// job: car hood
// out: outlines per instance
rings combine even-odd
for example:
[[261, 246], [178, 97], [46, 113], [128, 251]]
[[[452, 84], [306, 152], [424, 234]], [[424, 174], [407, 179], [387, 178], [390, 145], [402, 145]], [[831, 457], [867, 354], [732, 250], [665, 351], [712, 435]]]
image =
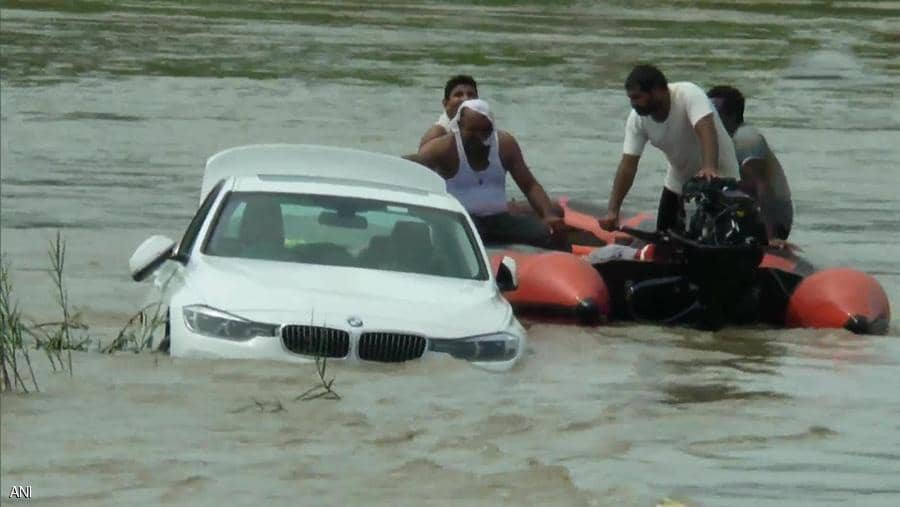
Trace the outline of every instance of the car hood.
[[349, 318], [354, 317], [363, 322], [362, 330], [389, 330], [413, 332], [433, 337], [459, 337], [499, 331], [506, 328], [511, 317], [511, 308], [489, 281], [468, 280], [366, 269], [243, 259], [204, 257], [192, 271], [187, 280], [192, 292], [202, 300], [197, 302], [250, 319], [271, 323], [324, 325], [347, 329]]

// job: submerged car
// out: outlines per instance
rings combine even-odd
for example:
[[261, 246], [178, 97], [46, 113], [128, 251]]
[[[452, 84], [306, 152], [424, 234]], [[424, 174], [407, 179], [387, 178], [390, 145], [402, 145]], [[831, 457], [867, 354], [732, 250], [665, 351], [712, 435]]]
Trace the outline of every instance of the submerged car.
[[203, 179], [200, 205], [180, 242], [154, 235], [143, 242], [129, 260], [133, 280], [140, 281], [152, 275], [167, 310], [167, 335], [153, 346], [169, 350], [171, 355], [311, 361], [317, 357], [380, 362], [397, 362], [447, 356], [472, 362], [488, 369], [507, 370], [522, 357], [527, 336], [502, 293], [517, 288], [515, 261], [503, 257], [495, 274], [469, 215], [455, 198], [447, 193], [442, 177], [402, 158], [343, 148], [303, 145], [253, 145], [228, 149], [208, 158]]

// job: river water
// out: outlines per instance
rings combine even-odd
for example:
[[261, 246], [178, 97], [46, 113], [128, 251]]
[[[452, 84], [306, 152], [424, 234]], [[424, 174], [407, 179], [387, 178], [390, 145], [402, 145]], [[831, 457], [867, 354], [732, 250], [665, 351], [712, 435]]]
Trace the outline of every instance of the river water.
[[[738, 85], [748, 98], [746, 120], [760, 128], [787, 170], [797, 206], [793, 239], [817, 265], [848, 265], [876, 275], [895, 304], [900, 300], [900, 134], [900, 3], [896, 2], [566, 2], [211, 2], [73, 1], [0, 2], [0, 138], [2, 243], [22, 310], [36, 321], [57, 319], [45, 250], [58, 229], [67, 243], [66, 281], [70, 300], [100, 340], [109, 337], [144, 302], [147, 286], [130, 282], [126, 260], [144, 237], [158, 233], [179, 237], [196, 207], [205, 157], [225, 147], [256, 142], [318, 142], [404, 155], [415, 150], [420, 135], [439, 115], [443, 82], [454, 73], [472, 73], [503, 127], [517, 137], [530, 166], [550, 193], [602, 204], [609, 193], [629, 108], [620, 83], [634, 62], [655, 61], [672, 81]], [[75, 353], [75, 377], [51, 373], [43, 357], [33, 353], [41, 394], [2, 396], [2, 494], [15, 485], [31, 485], [37, 505], [241, 505], [262, 500], [275, 505], [655, 505], [667, 497], [689, 505], [900, 505], [900, 341], [896, 322], [887, 337], [859, 337], [840, 331], [729, 329], [714, 333], [631, 325], [585, 328], [534, 323], [526, 362], [508, 374], [490, 374], [453, 361], [392, 367], [328, 365], [342, 400], [294, 401], [316, 378], [314, 369], [262, 362], [182, 360], [156, 355]], [[653, 209], [662, 182], [664, 159], [650, 147], [625, 208]]]

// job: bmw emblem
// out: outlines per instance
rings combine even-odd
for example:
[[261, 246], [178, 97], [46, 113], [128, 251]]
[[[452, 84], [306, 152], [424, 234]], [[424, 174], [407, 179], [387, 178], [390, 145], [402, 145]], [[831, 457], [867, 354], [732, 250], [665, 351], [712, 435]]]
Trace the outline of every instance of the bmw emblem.
[[347, 323], [351, 326], [357, 328], [362, 326], [363, 325], [363, 321], [359, 318], [354, 316], [352, 316], [347, 319]]

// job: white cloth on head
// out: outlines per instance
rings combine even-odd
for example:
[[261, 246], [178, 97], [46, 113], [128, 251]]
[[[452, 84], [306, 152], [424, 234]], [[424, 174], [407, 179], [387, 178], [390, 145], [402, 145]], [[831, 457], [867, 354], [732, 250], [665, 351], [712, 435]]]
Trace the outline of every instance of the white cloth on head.
[[494, 125], [494, 118], [489, 105], [484, 99], [470, 99], [463, 102], [459, 107], [453, 121], [458, 123], [462, 110], [466, 108], [470, 109], [484, 116], [489, 119], [492, 125]]
[[706, 115], [712, 114], [718, 141], [718, 168], [720, 177], [738, 178], [739, 173], [734, 144], [723, 125], [710, 100], [698, 85], [688, 82], [669, 83], [670, 101], [669, 113], [664, 122], [657, 122], [650, 116], [640, 116], [633, 109], [627, 118], [623, 150], [623, 154], [640, 156], [648, 140], [654, 146], [663, 151], [668, 161], [669, 166], [665, 179], [665, 187], [680, 195], [684, 184], [699, 171], [702, 159], [699, 139], [694, 129], [695, 124]]
[[[494, 117], [489, 104], [484, 99], [470, 99], [463, 102], [459, 107], [456, 114], [450, 123], [452, 131], [458, 131], [459, 129], [458, 125], [463, 109], [469, 109], [487, 118], [490, 122], [496, 133], [496, 127]], [[491, 135], [484, 142], [485, 146], [491, 146], [497, 136]]]

